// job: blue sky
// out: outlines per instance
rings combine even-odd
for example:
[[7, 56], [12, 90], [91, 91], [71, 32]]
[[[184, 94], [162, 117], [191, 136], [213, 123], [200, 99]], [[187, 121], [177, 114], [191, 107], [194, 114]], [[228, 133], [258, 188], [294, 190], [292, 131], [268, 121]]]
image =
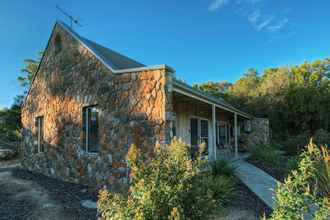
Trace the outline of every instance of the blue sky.
[[198, 0], [194, 1], [178, 0], [143, 0], [135, 1], [124, 0], [116, 1], [112, 0], [98, 1], [42, 1], [33, 0], [27, 1], [15, 0], [1, 0], [0, 5], [0, 42], [1, 47], [0, 58], [1, 65], [0, 98], [0, 107], [10, 106], [15, 95], [22, 92], [16, 79], [19, 75], [25, 58], [36, 58], [38, 52], [44, 49], [53, 26], [56, 20], [68, 21], [55, 7], [56, 3], [73, 15], [82, 19], [83, 27], [74, 28], [79, 34], [133, 58], [147, 65], [158, 64], [167, 64], [175, 69], [178, 77], [191, 84], [211, 80], [226, 80], [232, 82], [238, 79], [246, 69], [253, 67], [261, 71], [265, 68], [289, 64], [298, 64], [306, 60], [321, 59], [330, 56], [330, 2], [326, 0], [311, 1], [285, 0]]

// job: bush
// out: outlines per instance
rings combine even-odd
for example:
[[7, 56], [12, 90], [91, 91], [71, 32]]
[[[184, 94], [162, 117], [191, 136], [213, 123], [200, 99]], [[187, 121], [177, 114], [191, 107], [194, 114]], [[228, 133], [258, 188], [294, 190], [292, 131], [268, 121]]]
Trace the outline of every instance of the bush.
[[288, 154], [293, 155], [299, 155], [306, 145], [308, 145], [310, 138], [313, 138], [313, 142], [317, 145], [319, 146], [323, 146], [327, 145], [330, 146], [330, 133], [323, 129], [319, 129], [315, 131], [313, 135], [308, 131], [296, 136], [292, 136], [287, 139], [287, 140], [283, 142], [283, 150], [285, 150]]
[[294, 156], [290, 157], [290, 159], [288, 159], [287, 164], [287, 170], [290, 171], [297, 169], [299, 164], [299, 155]]
[[327, 147], [321, 147], [321, 149], [320, 153], [315, 156], [316, 164], [316, 176], [318, 185], [318, 189], [321, 196], [325, 196], [329, 198], [330, 198], [330, 160], [329, 151]]
[[314, 141], [316, 145], [321, 146], [330, 146], [330, 133], [323, 129], [318, 129], [320, 130], [317, 130], [313, 136], [313, 141]]
[[290, 137], [283, 143], [284, 149], [289, 155], [297, 155], [301, 153], [301, 152], [308, 143], [311, 136], [308, 131], [304, 133], [296, 136], [292, 136]]
[[278, 150], [274, 150], [271, 146], [267, 145], [258, 145], [250, 149], [251, 156], [250, 157], [251, 160], [258, 161], [268, 166], [276, 166], [280, 165], [281, 160], [279, 160], [281, 156], [279, 151]]
[[304, 219], [304, 214], [311, 213], [314, 219], [319, 220], [328, 219], [330, 216], [330, 197], [327, 195], [323, 195], [318, 192], [320, 184], [318, 174], [320, 171], [318, 167], [324, 155], [317, 146], [310, 142], [306, 151], [301, 154], [299, 164], [297, 169], [292, 171], [283, 183], [280, 182], [276, 190], [275, 199], [275, 206], [272, 214], [270, 218], [271, 220], [294, 219]]
[[155, 155], [147, 163], [143, 160], [137, 148], [133, 145], [130, 149], [128, 153], [127, 159], [131, 168], [130, 176], [131, 180], [128, 192], [126, 196], [112, 193], [105, 189], [101, 190], [99, 194], [98, 209], [102, 219], [161, 219], [203, 219], [212, 213], [214, 209], [228, 201], [234, 189], [234, 183], [231, 178], [224, 176], [214, 176], [207, 172], [201, 172], [205, 165], [205, 161], [201, 160], [201, 153], [199, 153], [194, 161], [190, 160], [187, 146], [178, 140], [174, 139], [170, 145], [163, 148], [157, 145], [155, 148]]
[[211, 171], [213, 176], [225, 175], [225, 176], [229, 177], [233, 177], [235, 173], [236, 169], [230, 162], [224, 159], [220, 159], [215, 162], [211, 163]]

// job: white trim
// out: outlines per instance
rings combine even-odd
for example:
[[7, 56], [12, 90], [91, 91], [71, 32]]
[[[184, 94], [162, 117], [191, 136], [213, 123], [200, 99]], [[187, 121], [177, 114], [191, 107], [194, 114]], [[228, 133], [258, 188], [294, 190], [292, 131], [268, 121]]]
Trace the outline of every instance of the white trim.
[[215, 125], [219, 128], [217, 128], [218, 130], [217, 135], [216, 133], [218, 141], [220, 142], [220, 131], [219, 133], [220, 127], [224, 126], [225, 130], [225, 144], [230, 144], [228, 133], [229, 132], [229, 128], [228, 124], [230, 124], [226, 121], [217, 120], [217, 125]]
[[[199, 142], [200, 142], [201, 138], [201, 134], [200, 121], [203, 120], [207, 121], [208, 123], [208, 150], [208, 156], [209, 158], [212, 152], [210, 146], [211, 145], [210, 140], [212, 139], [212, 135], [211, 131], [212, 129], [210, 121], [208, 118], [205, 118], [200, 116], [190, 115], [189, 117], [188, 115], [189, 131], [189, 138], [190, 146], [192, 146], [191, 141], [191, 119], [198, 119], [198, 128], [197, 133], [198, 131], [198, 137], [197, 137]], [[201, 143], [198, 143], [199, 146]]]
[[217, 159], [217, 150], [216, 141], [217, 137], [216, 132], [216, 108], [214, 104], [212, 106], [212, 138], [213, 154], [214, 154], [213, 157], [216, 162]]
[[85, 120], [86, 118], [85, 123], [85, 151], [88, 152], [89, 152], [88, 147], [89, 149], [89, 128], [88, 117], [88, 113], [89, 107], [85, 107], [84, 111], [85, 109], [84, 115], [85, 113]]
[[[82, 113], [86, 115], [85, 116], [86, 119], [84, 123], [85, 127], [85, 141], [84, 146], [85, 144], [84, 150], [87, 154], [92, 155], [99, 155], [100, 151], [100, 144], [99, 147], [98, 152], [90, 152], [89, 147], [90, 147], [89, 142], [89, 122], [88, 113], [89, 109], [96, 108], [97, 112], [99, 113], [99, 110], [98, 111], [97, 105], [88, 105], [90, 106], [85, 106], [82, 111], [86, 111]], [[99, 114], [97, 119], [97, 120], [99, 124]], [[97, 130], [99, 136], [99, 129], [98, 131]], [[92, 118], [92, 114], [91, 112], [91, 116]]]
[[37, 130], [38, 133], [38, 153], [42, 152], [41, 151], [41, 122], [40, 117], [37, 117], [38, 129], [37, 127], [38, 131]]

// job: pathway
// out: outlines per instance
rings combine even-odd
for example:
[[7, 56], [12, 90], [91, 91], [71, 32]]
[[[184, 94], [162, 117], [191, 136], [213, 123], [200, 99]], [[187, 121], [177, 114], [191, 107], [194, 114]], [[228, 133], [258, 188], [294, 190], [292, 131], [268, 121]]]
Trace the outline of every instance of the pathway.
[[278, 181], [265, 172], [253, 165], [245, 161], [240, 159], [233, 162], [234, 166], [236, 166], [237, 170], [236, 174], [239, 179], [252, 191], [268, 206], [273, 209], [274, 207], [274, 191], [277, 185]]

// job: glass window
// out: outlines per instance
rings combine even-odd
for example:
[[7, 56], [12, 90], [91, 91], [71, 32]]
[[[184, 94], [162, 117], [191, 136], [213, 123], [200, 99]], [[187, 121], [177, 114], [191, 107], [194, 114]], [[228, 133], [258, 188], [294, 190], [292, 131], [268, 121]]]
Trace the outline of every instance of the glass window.
[[177, 122], [176, 115], [177, 114], [173, 113], [172, 126], [172, 134], [171, 135], [172, 137], [177, 136], [177, 130], [176, 132], [177, 128]]
[[205, 151], [202, 153], [207, 156], [208, 152], [209, 137], [208, 132], [208, 121], [203, 119], [195, 118], [191, 118], [190, 121], [191, 144], [192, 156], [193, 159], [199, 148], [199, 145], [203, 143], [207, 146], [205, 146]]
[[91, 106], [83, 108], [83, 127], [82, 125], [83, 131], [83, 143], [85, 148], [84, 148], [86, 152], [95, 153], [99, 152], [99, 124], [98, 111], [96, 107], [97, 106]]
[[200, 123], [200, 140], [201, 138], [200, 142], [203, 143], [207, 144], [206, 145], [206, 150], [205, 148], [206, 152], [204, 153], [207, 153], [208, 145], [208, 121], [206, 120], [201, 120]]
[[44, 152], [44, 133], [43, 128], [44, 130], [44, 117], [42, 116], [40, 116], [36, 118], [36, 122], [37, 138], [37, 152], [39, 153]]
[[221, 148], [224, 148], [225, 144], [227, 144], [227, 127], [226, 122], [220, 121], [216, 123], [218, 124], [217, 125], [216, 129], [217, 128], [216, 132], [217, 136], [217, 146]]

